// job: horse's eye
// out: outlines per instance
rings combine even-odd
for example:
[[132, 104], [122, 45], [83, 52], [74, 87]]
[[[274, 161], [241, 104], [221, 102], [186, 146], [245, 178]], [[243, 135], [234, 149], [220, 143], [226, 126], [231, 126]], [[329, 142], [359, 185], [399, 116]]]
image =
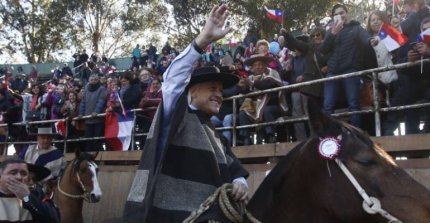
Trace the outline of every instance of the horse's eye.
[[355, 159], [358, 163], [362, 165], [367, 167], [372, 166], [376, 164], [376, 161], [375, 161], [371, 159]]

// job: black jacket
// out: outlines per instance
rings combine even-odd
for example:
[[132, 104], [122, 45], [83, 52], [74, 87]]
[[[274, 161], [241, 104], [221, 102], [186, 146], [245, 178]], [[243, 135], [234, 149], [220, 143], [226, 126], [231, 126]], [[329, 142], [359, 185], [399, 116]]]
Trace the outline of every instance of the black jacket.
[[341, 74], [350, 71], [356, 71], [364, 69], [365, 67], [366, 52], [371, 52], [370, 40], [371, 36], [365, 29], [363, 29], [357, 21], [350, 21], [349, 23], [344, 25], [344, 27], [337, 35], [333, 35], [331, 31], [327, 31], [324, 41], [320, 47], [320, 52], [329, 57], [327, 62], [328, 68], [328, 72], [332, 74]]

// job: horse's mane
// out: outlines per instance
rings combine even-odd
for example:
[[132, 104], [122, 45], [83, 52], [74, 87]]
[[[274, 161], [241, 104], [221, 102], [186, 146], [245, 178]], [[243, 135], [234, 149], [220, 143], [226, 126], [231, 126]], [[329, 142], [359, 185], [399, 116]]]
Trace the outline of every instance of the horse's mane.
[[295, 146], [287, 155], [282, 158], [279, 162], [270, 172], [265, 178], [255, 193], [251, 200], [250, 205], [252, 205], [252, 200], [256, 200], [260, 202], [265, 200], [264, 204], [260, 203], [256, 205], [266, 205], [270, 204], [274, 194], [276, 193], [277, 189], [282, 187], [282, 179], [288, 174], [291, 169], [290, 167], [294, 164], [296, 159], [298, 158], [298, 154], [300, 150], [308, 141], [304, 141]]

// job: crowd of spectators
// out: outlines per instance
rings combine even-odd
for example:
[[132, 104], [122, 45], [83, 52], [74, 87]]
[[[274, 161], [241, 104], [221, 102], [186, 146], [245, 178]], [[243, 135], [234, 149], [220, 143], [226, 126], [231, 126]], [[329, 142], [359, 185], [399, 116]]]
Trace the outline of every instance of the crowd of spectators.
[[[358, 22], [350, 19], [347, 8], [341, 4], [336, 4], [332, 9], [332, 20], [324, 25], [319, 24], [306, 33], [296, 36], [284, 29], [269, 40], [259, 39], [250, 30], [233, 51], [218, 44], [210, 45], [195, 66], [217, 66], [222, 70], [236, 74], [241, 78], [237, 86], [224, 90], [225, 97], [278, 87], [377, 67], [381, 67], [428, 57], [430, 53], [430, 47], [423, 42], [415, 43], [416, 37], [424, 30], [430, 27], [430, 10], [423, 0], [404, 0], [404, 17], [387, 16], [385, 12], [375, 11], [369, 14], [366, 28]], [[158, 56], [157, 50], [152, 44], [145, 48], [137, 44], [131, 53], [132, 62], [129, 71], [119, 73], [114, 66], [108, 63], [108, 59], [95, 54], [88, 56], [84, 50], [75, 54], [73, 68], [66, 63], [61, 67], [57, 66], [52, 70], [51, 79], [43, 84], [38, 79], [38, 70], [34, 67], [28, 75], [19, 70], [16, 77], [12, 77], [10, 68], [4, 69], [3, 84], [0, 93], [0, 112], [5, 115], [3, 121], [14, 122], [78, 117], [108, 112], [141, 108], [145, 110], [136, 117], [136, 129], [143, 132], [148, 131], [157, 106], [161, 99], [162, 76], [178, 52], [166, 42]], [[359, 111], [365, 106], [370, 106], [373, 102], [368, 102], [364, 96], [370, 88], [371, 80], [365, 77], [356, 77], [298, 88], [293, 90], [276, 92], [243, 99], [236, 103], [238, 113], [236, 126], [262, 122], [272, 122], [289, 116], [294, 117], [305, 117], [305, 108], [309, 99], [315, 100], [321, 104], [323, 111], [329, 114], [342, 107], [348, 107], [349, 111]], [[417, 67], [379, 73], [378, 78], [380, 83], [378, 87], [383, 97], [387, 97], [383, 106], [397, 106], [430, 100], [430, 79], [428, 65], [424, 65], [422, 71]], [[270, 125], [263, 127], [241, 129], [238, 133], [238, 145], [246, 145], [263, 142], [268, 143], [305, 139], [310, 134], [304, 121], [289, 125]], [[428, 109], [417, 109], [390, 113], [383, 116], [382, 131], [384, 135], [392, 135], [401, 120], [406, 122], [406, 133], [429, 132], [429, 116], [425, 115]], [[74, 120], [70, 122], [70, 137], [103, 137], [104, 123], [102, 118], [95, 117], [84, 121]], [[378, 36], [382, 23], [390, 24], [409, 38], [409, 42], [395, 51], [389, 52]], [[213, 124], [217, 127], [233, 127], [233, 104], [231, 99], [223, 102], [219, 115], [212, 117]], [[374, 127], [365, 115], [352, 115], [348, 121], [353, 125], [363, 128], [372, 134]], [[102, 150], [103, 141], [94, 140], [86, 144], [86, 150]], [[232, 130], [224, 130], [223, 134], [228, 141], [232, 141]], [[13, 132], [9, 135], [16, 140], [21, 140], [20, 135]], [[420, 130], [420, 124], [423, 116], [425, 125]], [[139, 147], [145, 142], [141, 139]]]

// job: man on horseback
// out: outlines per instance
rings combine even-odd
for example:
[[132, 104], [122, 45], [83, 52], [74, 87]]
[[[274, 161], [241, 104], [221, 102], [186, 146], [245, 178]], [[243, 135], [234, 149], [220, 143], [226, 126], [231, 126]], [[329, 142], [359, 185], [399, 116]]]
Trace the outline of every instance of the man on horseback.
[[[195, 39], [172, 63], [164, 75], [164, 82], [162, 87], [163, 99], [147, 138], [138, 170], [128, 197], [123, 217], [126, 222], [181, 222], [195, 210], [219, 187], [225, 183], [233, 183], [232, 195], [237, 200], [246, 200], [248, 193], [248, 188], [245, 178], [248, 174], [232, 152], [227, 141], [216, 131], [210, 121], [211, 116], [218, 113], [222, 102], [222, 90], [238, 83], [238, 78], [232, 74], [222, 73], [215, 67], [202, 67], [193, 69], [195, 63], [209, 44], [224, 37], [232, 29], [223, 27], [229, 12], [225, 4], [213, 8], [206, 22], [204, 29]], [[220, 220], [218, 215], [203, 214], [198, 222], [204, 222], [211, 219]]]

